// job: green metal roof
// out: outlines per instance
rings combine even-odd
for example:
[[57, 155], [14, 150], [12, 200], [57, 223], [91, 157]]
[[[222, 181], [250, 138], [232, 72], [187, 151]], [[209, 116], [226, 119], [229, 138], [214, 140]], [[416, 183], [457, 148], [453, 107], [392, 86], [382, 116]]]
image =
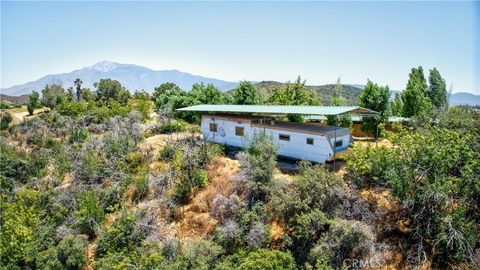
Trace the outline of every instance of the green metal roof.
[[245, 113], [268, 114], [288, 114], [311, 115], [332, 115], [349, 114], [367, 116], [372, 115], [376, 115], [379, 113], [368, 109], [357, 106], [291, 106], [269, 105], [197, 105], [178, 109], [176, 110], [181, 111], [211, 112], [228, 113]]

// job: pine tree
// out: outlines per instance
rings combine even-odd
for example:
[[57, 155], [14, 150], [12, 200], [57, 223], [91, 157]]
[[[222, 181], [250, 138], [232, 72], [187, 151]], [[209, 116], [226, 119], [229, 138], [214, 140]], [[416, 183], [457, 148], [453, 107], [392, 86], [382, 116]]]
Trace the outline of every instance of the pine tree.
[[433, 106], [438, 109], [444, 109], [447, 103], [447, 92], [445, 80], [442, 78], [439, 72], [436, 68], [434, 68], [430, 70], [429, 79], [429, 86], [428, 91], [427, 93], [430, 99]]
[[427, 83], [423, 73], [423, 69], [420, 65], [418, 68], [412, 68], [407, 85], [405, 90], [402, 94], [403, 110], [403, 116], [407, 117], [418, 116], [426, 112], [430, 111], [431, 107], [431, 103], [429, 98], [427, 94]]

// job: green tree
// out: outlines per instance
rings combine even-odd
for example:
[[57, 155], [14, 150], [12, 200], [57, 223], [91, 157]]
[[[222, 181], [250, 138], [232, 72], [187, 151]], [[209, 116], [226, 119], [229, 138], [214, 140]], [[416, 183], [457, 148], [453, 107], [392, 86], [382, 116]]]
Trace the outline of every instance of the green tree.
[[[272, 96], [268, 99], [268, 103], [278, 105], [292, 105], [296, 106], [313, 105], [319, 105], [319, 101], [316, 97], [314, 92], [306, 89], [305, 87], [306, 81], [302, 81], [299, 75], [294, 83], [287, 82], [285, 87], [281, 87], [274, 89]], [[299, 115], [288, 115], [289, 121], [299, 122], [303, 122], [303, 117]]]
[[412, 68], [407, 85], [405, 90], [402, 94], [403, 110], [403, 116], [408, 117], [419, 116], [430, 111], [431, 109], [431, 103], [428, 97], [427, 92], [427, 84], [424, 76], [423, 69], [420, 65], [418, 68]]
[[403, 104], [401, 96], [401, 94], [396, 92], [394, 100], [390, 102], [389, 107], [390, 105], [390, 115], [397, 116], [402, 116], [403, 108]]
[[[388, 116], [388, 108], [390, 95], [389, 86], [380, 86], [368, 80], [367, 84], [360, 94], [359, 101], [360, 106], [373, 110], [380, 113], [380, 115], [375, 117], [369, 117], [364, 119], [362, 125], [362, 130], [367, 131], [371, 131], [375, 132], [377, 129], [379, 124], [386, 121]], [[375, 138], [379, 135], [375, 133]]]
[[[338, 78], [330, 103], [331, 106], [343, 106], [347, 105], [347, 100], [342, 96], [343, 90], [343, 86], [341, 83], [340, 78]], [[350, 128], [352, 125], [352, 121], [350, 116], [348, 115], [336, 116], [338, 115], [328, 115], [327, 118], [327, 124], [331, 126], [339, 126], [346, 127]]]
[[149, 100], [151, 99], [149, 94], [146, 91], [142, 90], [138, 90], [140, 91], [135, 91], [133, 95], [133, 98], [143, 100]]
[[83, 88], [81, 92], [81, 99], [83, 99], [83, 101], [88, 102], [96, 100], [97, 98], [96, 94], [92, 92], [89, 88]]
[[447, 103], [447, 92], [445, 80], [442, 78], [439, 72], [436, 68], [434, 68], [430, 70], [429, 79], [429, 86], [427, 94], [430, 99], [433, 106], [438, 109], [443, 109], [446, 107]]
[[239, 85], [233, 92], [233, 100], [235, 104], [244, 105], [254, 105], [259, 104], [259, 97], [255, 87], [251, 82], [245, 81], [241, 81]]
[[199, 84], [197, 83], [192, 86], [192, 90], [190, 93], [192, 96], [198, 103], [203, 104], [220, 104], [224, 103], [223, 94], [221, 91], [216, 88], [213, 84], [208, 84], [206, 85], [202, 83]]
[[73, 102], [73, 89], [74, 88], [70, 87], [68, 88], [67, 88], [63, 95], [62, 101]]
[[120, 82], [116, 80], [106, 79], [100, 79], [100, 81], [93, 84], [97, 89], [96, 93], [98, 99], [104, 101], [109, 104], [110, 99], [116, 100], [123, 105], [126, 105], [130, 94], [120, 83]]
[[57, 107], [63, 100], [65, 96], [65, 90], [60, 86], [55, 84], [50, 86], [46, 85], [44, 89], [42, 91], [42, 97], [41, 102], [43, 106], [53, 109]]
[[35, 109], [40, 107], [40, 96], [38, 92], [34, 91], [29, 95], [29, 100], [27, 104], [27, 109], [29, 113], [29, 115], [33, 115], [34, 108]]
[[153, 92], [152, 95], [152, 99], [155, 103], [159, 97], [163, 95], [167, 92], [182, 92], [182, 90], [175, 84], [170, 82], [166, 82], [157, 87], [155, 87]]

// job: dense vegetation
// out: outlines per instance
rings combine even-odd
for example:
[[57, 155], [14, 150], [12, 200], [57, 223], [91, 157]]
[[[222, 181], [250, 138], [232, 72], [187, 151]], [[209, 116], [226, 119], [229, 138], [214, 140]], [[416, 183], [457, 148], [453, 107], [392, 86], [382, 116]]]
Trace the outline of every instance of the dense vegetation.
[[401, 201], [406, 217], [411, 223], [411, 240], [409, 252], [410, 261], [420, 264], [431, 258], [436, 267], [446, 267], [449, 263], [461, 262], [472, 263], [478, 259], [480, 240], [479, 228], [480, 220], [479, 210], [480, 200], [480, 112], [464, 107], [453, 107], [443, 116], [438, 125], [422, 127], [415, 130], [408, 129], [398, 126], [398, 131], [387, 134], [394, 147], [356, 147], [349, 159], [348, 165], [353, 181], [360, 185], [384, 185], [390, 188], [395, 196]]
[[[132, 94], [117, 81], [106, 79], [96, 83], [97, 91], [64, 89], [58, 86], [47, 86], [39, 93], [31, 95], [29, 108], [48, 107], [50, 111], [34, 116], [15, 126], [2, 126], [0, 146], [0, 227], [0, 265], [2, 269], [81, 269], [88, 266], [97, 269], [343, 269], [353, 267], [351, 261], [367, 263], [366, 267], [378, 267], [390, 263], [386, 253], [401, 250], [403, 254], [399, 267], [477, 268], [480, 254], [479, 212], [480, 198], [480, 113], [467, 107], [447, 107], [437, 88], [445, 89], [434, 70], [422, 100], [430, 105], [408, 125], [396, 127], [395, 132], [383, 132], [390, 144], [384, 146], [355, 146], [348, 158], [344, 175], [331, 172], [329, 166], [300, 162], [294, 175], [279, 174], [277, 167], [277, 146], [263, 132], [253, 137], [249, 147], [236, 155], [239, 168], [200, 206], [195, 203], [202, 191], [209, 190], [220, 171], [213, 166], [225, 157], [224, 147], [204, 142], [193, 123], [198, 122], [199, 114], [174, 111], [178, 107], [211, 103], [315, 105], [323, 98], [308, 90], [301, 78], [273, 90], [266, 100], [253, 84], [244, 81], [231, 93], [222, 93], [212, 85], [195, 84], [189, 93], [169, 82], [156, 87], [152, 96], [142, 90]], [[363, 106], [379, 111], [382, 115], [365, 124], [368, 130], [380, 125], [396, 103], [403, 103], [408, 97], [399, 97], [389, 103], [388, 87], [369, 82], [358, 98]], [[402, 221], [407, 228], [400, 233], [396, 224], [389, 224], [382, 209], [365, 198], [363, 191], [382, 187], [401, 206], [394, 212], [395, 222]], [[181, 224], [198, 222], [186, 215], [187, 211], [198, 211], [213, 222], [212, 229], [193, 236], [182, 231]], [[330, 102], [345, 104], [344, 88], [338, 81]], [[150, 138], [160, 138], [163, 143], [151, 145]], [[348, 125], [348, 119], [328, 119]], [[425, 82], [412, 78], [411, 85]], [[152, 108], [156, 109], [156, 119], [152, 119]], [[290, 115], [291, 121], [303, 121]]]

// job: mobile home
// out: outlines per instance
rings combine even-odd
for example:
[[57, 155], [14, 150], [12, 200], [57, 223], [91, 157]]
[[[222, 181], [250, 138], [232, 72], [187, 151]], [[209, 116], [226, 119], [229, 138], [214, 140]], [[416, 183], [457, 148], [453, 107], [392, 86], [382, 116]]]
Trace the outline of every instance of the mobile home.
[[334, 154], [347, 149], [351, 139], [349, 129], [344, 128], [287, 122], [276, 121], [272, 119], [265, 120], [252, 117], [244, 117], [232, 115], [203, 115], [201, 123], [201, 131], [206, 140], [221, 144], [231, 145], [237, 147], [247, 147], [254, 134], [264, 132], [270, 136], [278, 147], [279, 155], [291, 158], [306, 160], [322, 163], [332, 159]]
[[207, 141], [238, 147], [247, 147], [255, 134], [263, 132], [271, 136], [278, 147], [279, 155], [290, 158], [306, 160], [321, 163], [334, 159], [336, 153], [346, 150], [351, 142], [351, 134], [348, 128], [325, 126], [314, 124], [297, 123], [278, 121], [272, 116], [289, 114], [310, 115], [339, 115], [346, 112], [368, 113], [375, 114], [375, 112], [360, 107], [346, 106], [271, 106], [249, 105], [198, 105], [190, 107], [178, 109], [184, 111], [208, 112], [210, 114], [203, 114], [201, 122], [201, 131]]

